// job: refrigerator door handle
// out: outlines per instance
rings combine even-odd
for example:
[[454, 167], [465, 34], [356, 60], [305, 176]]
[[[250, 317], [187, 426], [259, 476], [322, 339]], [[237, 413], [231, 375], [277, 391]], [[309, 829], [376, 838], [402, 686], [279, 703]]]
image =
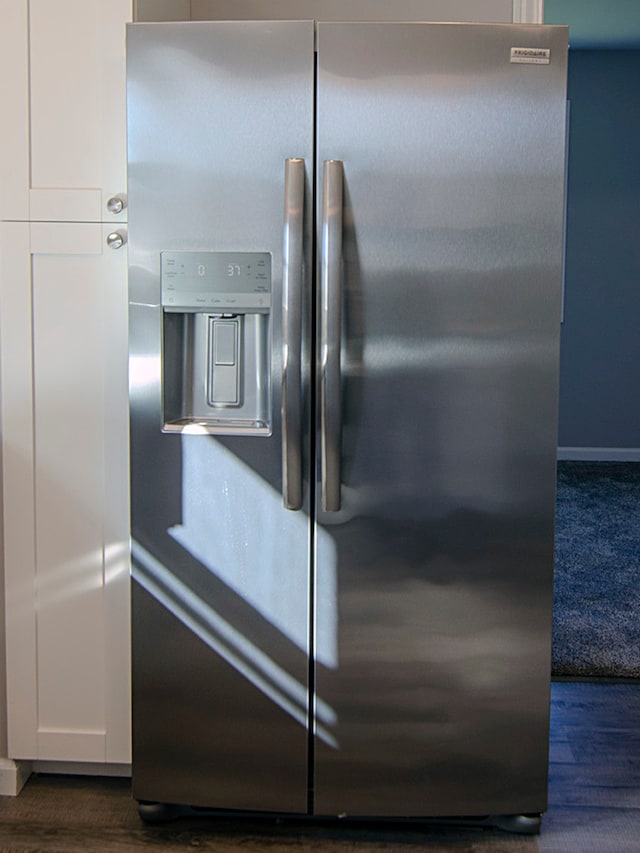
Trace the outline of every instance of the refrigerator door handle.
[[328, 160], [324, 162], [320, 278], [320, 348], [321, 375], [320, 380], [321, 460], [321, 503], [323, 511], [332, 512], [340, 510], [341, 496], [341, 440], [342, 418], [341, 361], [342, 307], [342, 241], [343, 219], [343, 162], [336, 160]]
[[283, 275], [282, 302], [283, 354], [282, 395], [282, 460], [283, 504], [289, 510], [300, 510], [303, 504], [302, 491], [302, 448], [301, 444], [302, 414], [302, 376], [301, 371], [304, 216], [305, 163], [302, 158], [285, 159], [284, 194]]

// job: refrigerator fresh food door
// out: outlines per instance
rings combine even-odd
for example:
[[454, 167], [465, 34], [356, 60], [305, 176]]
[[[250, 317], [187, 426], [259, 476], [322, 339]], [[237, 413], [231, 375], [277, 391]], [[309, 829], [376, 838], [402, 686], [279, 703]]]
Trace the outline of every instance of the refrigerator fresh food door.
[[[309, 455], [308, 401], [302, 392], [310, 378], [298, 355], [309, 351], [310, 285], [301, 252], [310, 252], [312, 214], [314, 37], [312, 22], [136, 24], [128, 29], [128, 78], [133, 606], [133, 793], [140, 800], [255, 810], [306, 812], [308, 779], [309, 511], [291, 512], [284, 505], [307, 506], [309, 486], [301, 481], [301, 454]], [[282, 476], [283, 276], [286, 272], [286, 342], [297, 348], [298, 358], [287, 363], [287, 390], [292, 403], [286, 432], [286, 484]]]
[[[562, 243], [566, 29], [533, 26], [327, 23], [318, 25], [317, 172], [334, 201], [342, 195], [342, 247], [334, 246], [335, 204], [318, 199], [320, 357], [319, 371], [318, 522], [332, 548], [318, 553], [316, 606], [332, 606], [337, 644], [332, 663], [316, 660], [316, 702], [334, 715], [329, 734], [315, 742], [315, 811], [319, 814], [382, 815], [466, 815], [532, 813], [546, 809], [549, 669], [552, 590], [557, 383]], [[341, 430], [338, 436], [324, 395], [326, 359], [341, 383]], [[341, 284], [332, 283], [336, 262], [335, 251], [342, 253]], [[324, 589], [324, 576], [336, 574], [338, 592]], [[331, 295], [341, 292], [341, 316], [337, 318]], [[327, 639], [318, 631], [314, 641], [322, 649]]]

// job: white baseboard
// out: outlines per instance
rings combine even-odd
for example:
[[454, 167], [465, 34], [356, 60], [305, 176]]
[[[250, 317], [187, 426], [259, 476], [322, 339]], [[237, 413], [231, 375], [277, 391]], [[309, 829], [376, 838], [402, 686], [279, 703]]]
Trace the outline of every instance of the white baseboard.
[[20, 792], [32, 772], [32, 763], [27, 761], [16, 761], [6, 758], [0, 758], [0, 796], [17, 796]]
[[33, 772], [57, 774], [99, 776], [131, 777], [131, 765], [127, 764], [110, 764], [83, 762], [49, 761], [34, 761], [32, 764]]
[[558, 447], [558, 460], [575, 461], [603, 461], [626, 462], [636, 462], [640, 461], [640, 448], [585, 447]]

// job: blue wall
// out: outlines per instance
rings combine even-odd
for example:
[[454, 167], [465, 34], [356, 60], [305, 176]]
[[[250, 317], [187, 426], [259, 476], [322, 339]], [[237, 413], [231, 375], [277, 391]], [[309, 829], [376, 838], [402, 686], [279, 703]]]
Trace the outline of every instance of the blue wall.
[[561, 353], [559, 446], [640, 448], [640, 50], [571, 50], [569, 69], [570, 127], [565, 307]]
[[570, 45], [572, 49], [614, 48], [621, 49], [633, 49], [640, 48], [640, 0], [544, 0], [544, 22], [548, 24], [570, 24]]

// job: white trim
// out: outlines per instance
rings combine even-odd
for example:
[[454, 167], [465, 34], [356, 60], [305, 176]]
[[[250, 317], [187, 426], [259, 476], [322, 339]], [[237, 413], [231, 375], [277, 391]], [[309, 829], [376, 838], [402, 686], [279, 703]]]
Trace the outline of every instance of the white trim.
[[631, 461], [636, 462], [640, 461], [640, 448], [591, 447], [558, 447], [557, 456], [558, 460], [590, 461], [606, 461], [627, 462]]
[[54, 761], [32, 761], [33, 772], [44, 773], [50, 773], [64, 775], [79, 775], [113, 777], [130, 777], [132, 774], [131, 765], [114, 763], [110, 764], [86, 762]]
[[513, 0], [513, 22], [517, 23], [543, 24], [544, 20], [544, 0]]
[[3, 2], [1, 6], [0, 45], [0, 78], [6, 82], [2, 94], [2, 114], [3, 120], [2, 143], [2, 160], [0, 164], [0, 219], [5, 220], [27, 220], [29, 215], [30, 149], [30, 108], [29, 5], [27, 0], [13, 0], [13, 2]]
[[32, 772], [32, 766], [31, 762], [26, 762], [16, 761], [6, 758], [0, 758], [0, 796], [17, 796], [20, 792]]
[[4, 510], [5, 640], [7, 699], [7, 731], [9, 754], [27, 759], [36, 755], [37, 708], [36, 635], [36, 603], [34, 594], [36, 577], [35, 534], [33, 368], [31, 256], [29, 252], [29, 223], [11, 223], [0, 224], [0, 397]]

